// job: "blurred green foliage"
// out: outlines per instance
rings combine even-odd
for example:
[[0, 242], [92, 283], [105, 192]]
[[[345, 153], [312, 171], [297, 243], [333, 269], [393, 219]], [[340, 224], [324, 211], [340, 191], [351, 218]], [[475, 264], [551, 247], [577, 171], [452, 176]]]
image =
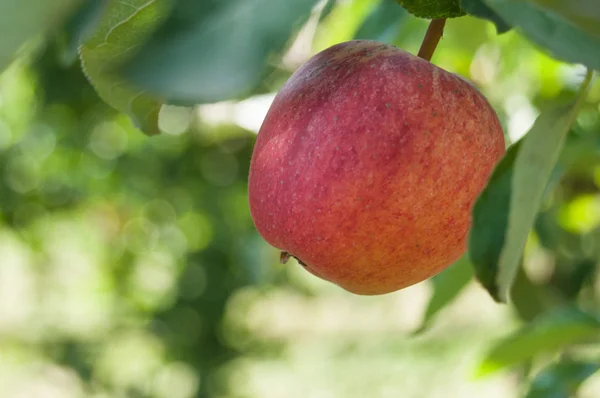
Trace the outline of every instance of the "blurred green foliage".
[[111, 1], [105, 6], [104, 14], [93, 33], [80, 48], [81, 66], [103, 100], [118, 110], [127, 114], [131, 117], [135, 125], [149, 135], [159, 134], [158, 117], [161, 106], [164, 101], [131, 84], [113, 70], [118, 67], [130, 57], [130, 53], [153, 33], [165, 17], [164, 12], [165, 6], [164, 2], [150, 2], [143, 0], [133, 0], [131, 1]]
[[525, 398], [567, 398], [575, 395], [582, 382], [595, 373], [598, 369], [598, 364], [572, 361], [568, 359], [552, 365], [540, 372], [533, 381], [530, 389]]
[[[158, 35], [163, 50], [182, 38], [180, 30], [215, 43], [190, 55], [187, 79], [202, 70], [195, 62], [214, 68], [216, 55], [232, 62], [227, 66], [239, 71], [253, 62], [240, 89], [225, 102], [195, 106], [161, 105], [153, 122], [162, 134], [149, 138], [136, 129], [128, 116], [147, 113], [136, 106], [137, 92], [121, 75], [105, 75], [102, 65], [113, 60], [111, 51], [129, 51], [123, 40], [106, 41], [120, 21], [144, 21], [138, 10], [145, 2], [112, 0], [103, 5], [114, 25], [99, 25], [95, 7], [80, 15], [88, 22], [74, 26], [68, 15], [40, 21], [31, 0], [20, 3], [18, 12], [1, 7], [0, 20], [29, 21], [23, 35], [0, 39], [2, 60], [9, 45], [24, 43], [14, 61], [0, 76], [0, 396], [4, 398], [40, 397], [273, 398], [328, 397], [419, 398], [540, 396], [544, 391], [587, 398], [600, 396], [597, 333], [600, 281], [597, 265], [600, 251], [600, 85], [595, 83], [567, 137], [523, 257], [509, 305], [497, 305], [474, 280], [466, 258], [431, 280], [393, 294], [376, 297], [357, 297], [313, 277], [295, 264], [277, 265], [278, 253], [266, 245], [254, 229], [247, 205], [247, 172], [256, 130], [276, 90], [310, 55], [333, 44], [358, 37], [379, 39], [416, 53], [428, 24], [383, 0], [332, 1], [317, 4], [300, 30], [295, 20], [270, 32], [267, 21], [277, 19], [282, 8], [269, 8], [265, 0], [260, 29], [213, 36], [200, 24], [176, 23], [191, 16], [184, 2], [162, 30], [151, 26], [147, 35]], [[509, 142], [515, 142], [530, 128], [538, 114], [573, 99], [585, 70], [556, 61], [513, 31], [498, 36], [493, 24], [471, 17], [451, 19], [432, 62], [474, 81], [497, 110]], [[105, 94], [91, 76], [100, 95], [115, 107], [114, 94], [121, 114], [102, 101], [77, 62], [67, 62], [77, 40], [86, 40], [81, 55], [101, 64], [96, 71], [105, 80]], [[490, 377], [475, 379], [472, 375], [487, 364], [496, 370]], [[233, 43], [245, 52], [216, 52], [215, 48]], [[201, 90], [212, 75], [203, 73], [192, 89]], [[172, 87], [162, 75], [152, 73], [157, 87]], [[201, 3], [217, 14], [223, 16], [216, 2]], [[242, 13], [245, 2], [227, 2]], [[284, 10], [294, 14], [309, 1]], [[583, 15], [563, 12], [569, 22]], [[220, 28], [248, 19], [247, 13]], [[147, 95], [151, 102], [169, 95]], [[273, 42], [266, 33], [282, 36]], [[263, 46], [256, 53], [249, 43]], [[283, 32], [300, 32], [288, 38]]]

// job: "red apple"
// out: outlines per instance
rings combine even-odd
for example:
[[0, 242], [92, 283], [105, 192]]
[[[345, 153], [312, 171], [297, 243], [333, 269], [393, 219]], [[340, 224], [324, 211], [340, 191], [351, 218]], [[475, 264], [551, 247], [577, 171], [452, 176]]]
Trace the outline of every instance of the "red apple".
[[297, 258], [308, 271], [357, 294], [372, 295], [396, 291], [431, 277], [451, 264], [465, 252], [472, 206], [505, 150], [504, 136], [496, 114], [484, 97], [468, 82], [426, 61], [392, 46], [372, 41], [351, 41], [336, 45], [314, 56], [291, 76], [276, 97], [259, 132], [252, 158], [249, 179], [249, 205], [256, 228], [268, 243]]

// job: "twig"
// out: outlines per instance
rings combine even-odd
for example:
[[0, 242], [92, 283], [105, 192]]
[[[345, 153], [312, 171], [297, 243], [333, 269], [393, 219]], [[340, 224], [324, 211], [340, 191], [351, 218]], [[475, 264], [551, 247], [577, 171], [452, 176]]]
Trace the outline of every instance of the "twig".
[[431, 21], [419, 51], [418, 56], [428, 61], [430, 60], [443, 34], [444, 28], [446, 22], [446, 18], [439, 19], [435, 19], [431, 20]]

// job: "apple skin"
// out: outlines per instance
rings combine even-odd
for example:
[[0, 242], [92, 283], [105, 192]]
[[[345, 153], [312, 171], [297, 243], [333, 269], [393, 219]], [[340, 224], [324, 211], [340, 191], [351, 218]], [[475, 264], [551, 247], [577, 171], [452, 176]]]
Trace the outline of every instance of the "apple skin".
[[249, 201], [252, 218], [258, 231], [267, 242], [297, 258], [308, 271], [353, 293], [365, 295], [385, 294], [413, 285], [439, 273], [465, 253], [473, 205], [505, 150], [504, 134], [496, 114], [485, 98], [467, 81], [428, 62], [392, 46], [372, 41], [350, 41], [333, 46], [316, 55], [294, 73], [277, 95], [258, 134], [251, 162], [249, 178]]

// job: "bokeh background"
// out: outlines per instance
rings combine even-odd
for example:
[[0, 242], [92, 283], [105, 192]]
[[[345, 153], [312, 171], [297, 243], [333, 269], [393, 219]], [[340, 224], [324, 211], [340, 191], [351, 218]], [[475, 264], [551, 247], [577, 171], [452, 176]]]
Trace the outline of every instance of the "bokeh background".
[[[399, 7], [374, 0], [339, 0], [325, 10], [320, 6], [281, 56], [273, 58], [276, 69], [247, 99], [193, 107], [164, 106], [160, 117], [161, 136], [147, 137], [134, 128], [127, 117], [105, 106], [84, 77], [79, 64], [65, 65], [54, 42], [38, 40], [29, 55], [20, 58], [0, 75], [0, 398], [189, 398], [198, 397], [233, 398], [509, 398], [523, 395], [522, 381], [532, 372], [514, 368], [485, 377], [476, 377], [477, 365], [490, 346], [544, 309], [575, 300], [584, 308], [597, 309], [600, 285], [596, 264], [600, 234], [600, 85], [595, 85], [574, 127], [526, 254], [525, 267], [512, 294], [517, 304], [497, 305], [471, 277], [470, 265], [464, 259], [434, 279], [396, 293], [374, 297], [355, 296], [310, 275], [294, 262], [278, 264], [279, 253], [263, 241], [253, 227], [247, 201], [247, 173], [254, 139], [275, 92], [292, 72], [313, 54], [333, 44], [358, 37], [382, 40], [416, 54], [428, 22], [403, 14]], [[536, 49], [513, 31], [498, 37], [492, 24], [468, 17], [448, 21], [444, 37], [432, 61], [450, 71], [471, 79], [487, 96], [501, 118], [509, 143], [524, 135], [540, 111], [572, 97], [585, 72], [580, 67], [559, 63]], [[580, 398], [600, 397], [600, 375], [587, 379], [579, 393]]]

